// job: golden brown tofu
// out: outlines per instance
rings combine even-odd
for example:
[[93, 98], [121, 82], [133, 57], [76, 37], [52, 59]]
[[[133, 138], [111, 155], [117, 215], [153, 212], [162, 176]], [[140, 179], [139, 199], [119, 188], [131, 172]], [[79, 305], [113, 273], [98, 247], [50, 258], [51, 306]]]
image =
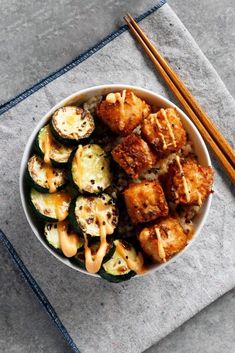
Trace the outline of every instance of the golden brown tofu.
[[104, 100], [102, 100], [100, 104], [98, 104], [96, 111], [97, 115], [102, 121], [105, 124], [114, 132], [123, 136], [127, 136], [141, 123], [142, 119], [150, 113], [151, 109], [149, 105], [143, 100], [137, 97], [132, 91], [128, 90], [124, 90], [116, 93], [109, 93]]
[[164, 187], [165, 192], [167, 199], [177, 204], [181, 204], [194, 205], [201, 206], [211, 192], [212, 188], [213, 180], [213, 171], [211, 167], [204, 167], [199, 164], [193, 159], [183, 159], [177, 156], [175, 160], [170, 164], [167, 174], [162, 179]]
[[166, 217], [168, 218], [163, 219], [152, 226], [144, 228], [139, 235], [139, 241], [142, 248], [145, 253], [151, 258], [154, 263], [167, 261], [170, 258], [185, 247], [187, 243], [187, 236], [184, 231], [182, 227], [177, 219], [170, 217]]
[[160, 157], [168, 156], [171, 153], [179, 151], [186, 143], [186, 133], [182, 124], [178, 113], [176, 109], [170, 108], [166, 109], [161, 109], [157, 113], [151, 114], [142, 121], [141, 130], [142, 135], [145, 140], [151, 145], [152, 145]]
[[123, 139], [123, 141], [113, 149], [112, 154], [114, 159], [125, 171], [130, 177], [134, 178], [138, 178], [140, 174], [149, 169], [156, 163], [157, 157], [155, 153], [151, 151], [151, 150], [145, 141], [135, 134], [131, 134]]
[[124, 197], [128, 213], [131, 219], [134, 224], [139, 223], [152, 221], [161, 216], [166, 216], [168, 213], [168, 207], [163, 190], [159, 182], [153, 181], [144, 180], [140, 183], [131, 183], [128, 187], [124, 192]]

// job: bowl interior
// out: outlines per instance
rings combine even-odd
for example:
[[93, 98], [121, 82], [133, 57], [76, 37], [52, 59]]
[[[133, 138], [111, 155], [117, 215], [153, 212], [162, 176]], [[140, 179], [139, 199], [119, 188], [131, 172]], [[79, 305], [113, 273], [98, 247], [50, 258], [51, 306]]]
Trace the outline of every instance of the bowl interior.
[[[177, 109], [181, 117], [182, 122], [193, 144], [194, 150], [201, 165], [206, 166], [211, 165], [210, 157], [204, 142], [201, 136], [196, 128], [183, 111], [174, 104], [165, 98], [151, 91], [134, 86], [124, 85], [106, 85], [104, 86], [96, 86], [77, 92], [63, 100], [51, 109], [39, 122], [32, 133], [26, 145], [24, 153], [22, 158], [20, 170], [20, 194], [23, 207], [26, 217], [34, 233], [46, 249], [63, 263], [76, 270], [91, 276], [97, 276], [99, 275], [89, 273], [84, 270], [79, 268], [74, 265], [66, 258], [54, 252], [44, 240], [43, 236], [42, 227], [39, 222], [35, 219], [28, 202], [29, 187], [26, 181], [25, 173], [27, 166], [27, 162], [31, 154], [34, 140], [40, 128], [45, 125], [53, 113], [60, 107], [73, 104], [79, 105], [88, 100], [90, 97], [98, 95], [105, 95], [108, 93], [118, 91], [129, 88], [138, 96], [153, 106], [161, 108], [173, 107]], [[195, 230], [193, 238], [185, 248], [166, 263], [153, 266], [147, 273], [157, 270], [161, 267], [165, 266], [178, 256], [180, 256], [192, 243], [198, 235], [207, 217], [211, 202], [212, 195], [210, 195], [204, 204], [200, 212], [194, 220]]]

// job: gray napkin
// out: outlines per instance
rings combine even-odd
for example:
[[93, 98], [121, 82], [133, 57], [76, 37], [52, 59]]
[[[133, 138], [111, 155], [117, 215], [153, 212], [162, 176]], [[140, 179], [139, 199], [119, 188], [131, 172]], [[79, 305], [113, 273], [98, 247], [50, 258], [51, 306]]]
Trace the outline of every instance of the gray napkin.
[[[1, 198], [0, 209], [2, 228], [8, 236], [26, 265], [40, 285], [81, 351], [86, 353], [141, 352], [162, 338], [221, 295], [232, 288], [235, 283], [235, 245], [233, 237], [233, 231], [235, 227], [234, 202], [231, 183], [212, 156], [212, 161], [216, 171], [213, 201], [209, 216], [200, 236], [192, 246], [181, 256], [164, 268], [143, 278], [138, 278], [122, 284], [112, 284], [76, 272], [66, 267], [47, 252], [38, 241], [28, 226], [20, 203], [18, 186], [19, 168], [25, 144], [35, 125], [52, 106], [66, 96], [80, 89], [94, 85], [109, 83], [127, 83], [147, 88], [174, 100], [148, 60], [139, 49], [129, 33], [125, 32], [74, 68], [35, 93], [2, 115], [0, 123], [1, 143], [1, 177], [0, 192]], [[188, 32], [168, 5], [165, 5], [142, 21], [141, 25], [179, 74], [229, 141], [233, 142], [232, 128], [235, 117], [235, 103], [213, 68], [204, 56]]]

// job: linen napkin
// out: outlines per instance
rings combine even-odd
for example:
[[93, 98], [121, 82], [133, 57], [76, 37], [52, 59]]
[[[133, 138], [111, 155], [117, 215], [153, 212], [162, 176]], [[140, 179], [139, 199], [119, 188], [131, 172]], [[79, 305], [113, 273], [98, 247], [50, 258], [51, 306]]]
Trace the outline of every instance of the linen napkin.
[[[1, 182], [0, 189], [1, 199], [0, 208], [2, 227], [24, 262], [43, 290], [81, 351], [86, 353], [141, 352], [165, 336], [235, 285], [235, 245], [232, 232], [235, 226], [234, 207], [234, 191], [231, 183], [212, 155], [212, 162], [216, 170], [213, 200], [208, 220], [196, 242], [181, 256], [164, 268], [143, 278], [135, 278], [126, 283], [113, 284], [78, 273], [66, 267], [44, 249], [35, 237], [27, 223], [20, 202], [18, 186], [19, 168], [25, 144], [35, 125], [52, 106], [63, 98], [80, 89], [95, 85], [109, 83], [124, 83], [136, 85], [152, 90], [174, 101], [174, 99], [154, 70], [152, 65], [139, 49], [130, 34], [122, 27], [121, 31], [115, 33], [69, 66], [3, 107], [2, 111], [6, 111], [0, 118], [1, 148]], [[235, 103], [217, 74], [173, 11], [166, 4], [156, 11], [151, 11], [141, 22], [142, 27], [179, 74], [230, 143], [235, 142], [232, 129], [235, 116]]]

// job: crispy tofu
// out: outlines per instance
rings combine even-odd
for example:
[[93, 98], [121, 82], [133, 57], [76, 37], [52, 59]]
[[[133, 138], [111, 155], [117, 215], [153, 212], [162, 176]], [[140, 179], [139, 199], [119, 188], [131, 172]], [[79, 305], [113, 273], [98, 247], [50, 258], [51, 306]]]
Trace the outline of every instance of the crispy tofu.
[[128, 187], [124, 192], [124, 197], [128, 213], [131, 219], [134, 224], [139, 223], [152, 221], [162, 216], [166, 216], [168, 213], [168, 207], [162, 187], [158, 181], [152, 181], [144, 180], [139, 183], [131, 183]]
[[193, 205], [201, 206], [211, 192], [212, 191], [213, 177], [213, 171], [211, 167], [204, 167], [199, 164], [193, 159], [183, 159], [177, 156], [175, 160], [170, 164], [167, 174], [162, 179], [166, 196], [168, 200], [169, 200], [176, 204]]
[[157, 113], [151, 114], [142, 121], [141, 128], [141, 133], [143, 138], [155, 149], [159, 156], [159, 157], [163, 157], [178, 151], [185, 145], [186, 141], [186, 133], [180, 119], [180, 117], [176, 109], [170, 108], [165, 109], [161, 109]]
[[187, 236], [182, 227], [177, 219], [171, 217], [167, 217], [156, 223], [152, 226], [144, 228], [140, 233], [138, 237], [141, 246], [144, 252], [151, 258], [154, 263], [162, 262], [166, 261], [185, 247], [187, 243]]
[[131, 134], [123, 139], [123, 141], [113, 149], [112, 154], [113, 158], [125, 171], [130, 177], [134, 178], [138, 178], [140, 174], [149, 169], [156, 163], [157, 157], [155, 153], [151, 151], [148, 145], [145, 141], [135, 134]]
[[114, 132], [120, 135], [125, 136], [129, 135], [141, 122], [143, 118], [149, 114], [151, 110], [150, 106], [143, 100], [137, 97], [132, 91], [128, 90], [124, 90], [116, 93], [109, 93], [104, 100], [101, 101], [98, 105], [96, 111], [97, 115], [102, 121], [105, 124]]

